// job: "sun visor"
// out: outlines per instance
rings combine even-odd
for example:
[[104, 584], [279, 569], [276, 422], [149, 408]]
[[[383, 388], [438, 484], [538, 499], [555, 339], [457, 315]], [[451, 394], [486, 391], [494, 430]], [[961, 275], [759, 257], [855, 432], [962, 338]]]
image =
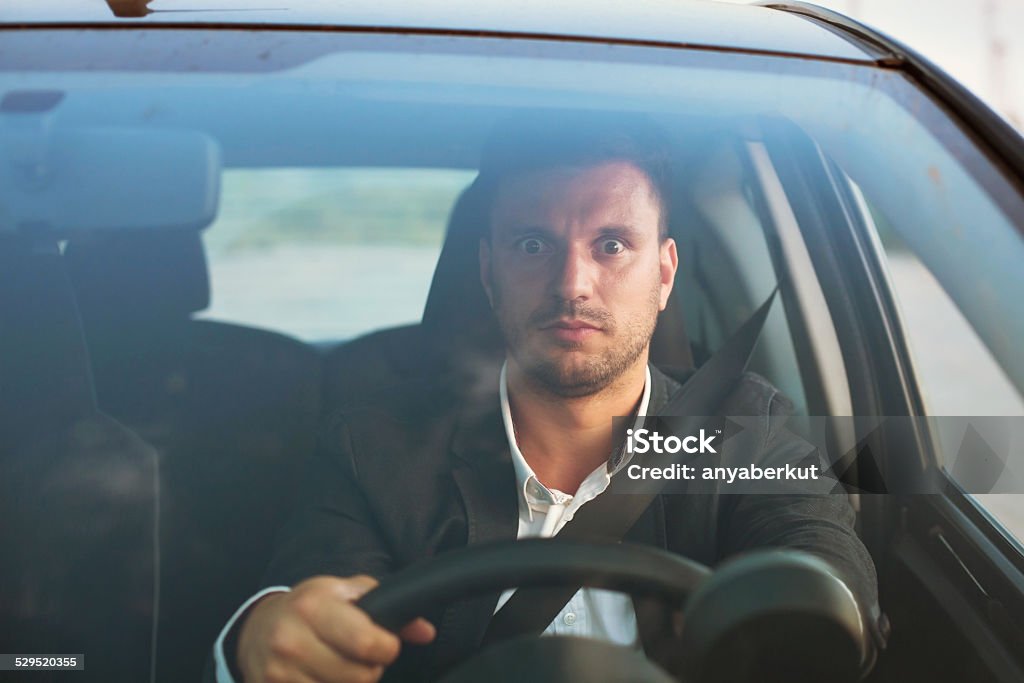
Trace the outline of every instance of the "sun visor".
[[201, 230], [215, 219], [219, 196], [221, 156], [217, 142], [206, 134], [185, 130], [121, 127], [79, 127], [60, 129], [41, 116], [0, 113], [0, 233], [39, 233], [64, 238], [106, 231]]

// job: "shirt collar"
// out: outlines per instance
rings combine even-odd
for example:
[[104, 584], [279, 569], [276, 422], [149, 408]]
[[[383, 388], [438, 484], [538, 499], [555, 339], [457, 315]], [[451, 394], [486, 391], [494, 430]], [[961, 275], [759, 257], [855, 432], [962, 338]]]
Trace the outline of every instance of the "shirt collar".
[[[499, 385], [500, 405], [503, 422], [516, 477], [521, 510], [527, 510], [529, 519], [533, 521], [533, 506], [531, 501], [541, 498], [544, 504], [558, 503], [562, 502], [536, 478], [535, 473], [526, 461], [518, 445], [508, 397], [507, 380], [507, 360], [501, 367]], [[649, 364], [645, 369], [645, 383], [640, 403], [636, 415], [635, 428], [639, 427], [647, 412], [651, 394], [652, 380]], [[627, 465], [632, 455], [619, 452], [605, 466], [606, 476], [612, 476]]]

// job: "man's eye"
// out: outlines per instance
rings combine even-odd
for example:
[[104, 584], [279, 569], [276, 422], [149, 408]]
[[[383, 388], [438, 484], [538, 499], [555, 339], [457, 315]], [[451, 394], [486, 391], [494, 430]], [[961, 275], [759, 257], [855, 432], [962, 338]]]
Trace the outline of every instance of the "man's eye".
[[547, 244], [540, 238], [531, 237], [521, 240], [518, 245], [520, 250], [527, 255], [532, 255], [543, 254], [550, 250]]
[[625, 250], [625, 246], [622, 241], [615, 239], [609, 239], [602, 242], [601, 249], [604, 254], [611, 255], [617, 255]]

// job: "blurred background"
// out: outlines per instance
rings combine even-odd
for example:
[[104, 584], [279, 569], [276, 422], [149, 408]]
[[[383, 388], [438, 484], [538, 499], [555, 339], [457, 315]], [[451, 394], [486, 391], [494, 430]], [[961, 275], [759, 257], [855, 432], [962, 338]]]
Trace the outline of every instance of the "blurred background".
[[[846, 0], [811, 0], [815, 4], [837, 11], [883, 32], [921, 53], [965, 85], [1020, 130], [1024, 130], [1024, 38], [1020, 35], [1024, 26], [1024, 0]], [[720, 0], [740, 4], [750, 4], [753, 0]]]

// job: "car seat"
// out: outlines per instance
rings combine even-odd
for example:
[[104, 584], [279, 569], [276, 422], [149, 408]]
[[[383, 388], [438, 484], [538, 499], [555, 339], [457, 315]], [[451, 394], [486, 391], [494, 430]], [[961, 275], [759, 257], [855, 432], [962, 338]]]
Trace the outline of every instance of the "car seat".
[[140, 681], [149, 680], [155, 595], [156, 454], [151, 446], [96, 407], [88, 359], [74, 299], [56, 241], [36, 241], [5, 235], [0, 244], [0, 487], [0, 653], [83, 654], [85, 670], [71, 673], [34, 671], [31, 680]]
[[94, 370], [98, 405], [152, 442], [159, 455], [162, 570], [157, 659], [158, 681], [198, 680], [216, 634], [237, 607], [254, 592], [272, 550], [274, 534], [288, 514], [305, 456], [314, 448], [319, 411], [320, 357], [314, 349], [280, 334], [191, 317], [209, 304], [208, 272], [199, 233], [167, 232], [158, 234], [117, 234], [91, 240], [72, 240], [64, 251], [79, 301]]

